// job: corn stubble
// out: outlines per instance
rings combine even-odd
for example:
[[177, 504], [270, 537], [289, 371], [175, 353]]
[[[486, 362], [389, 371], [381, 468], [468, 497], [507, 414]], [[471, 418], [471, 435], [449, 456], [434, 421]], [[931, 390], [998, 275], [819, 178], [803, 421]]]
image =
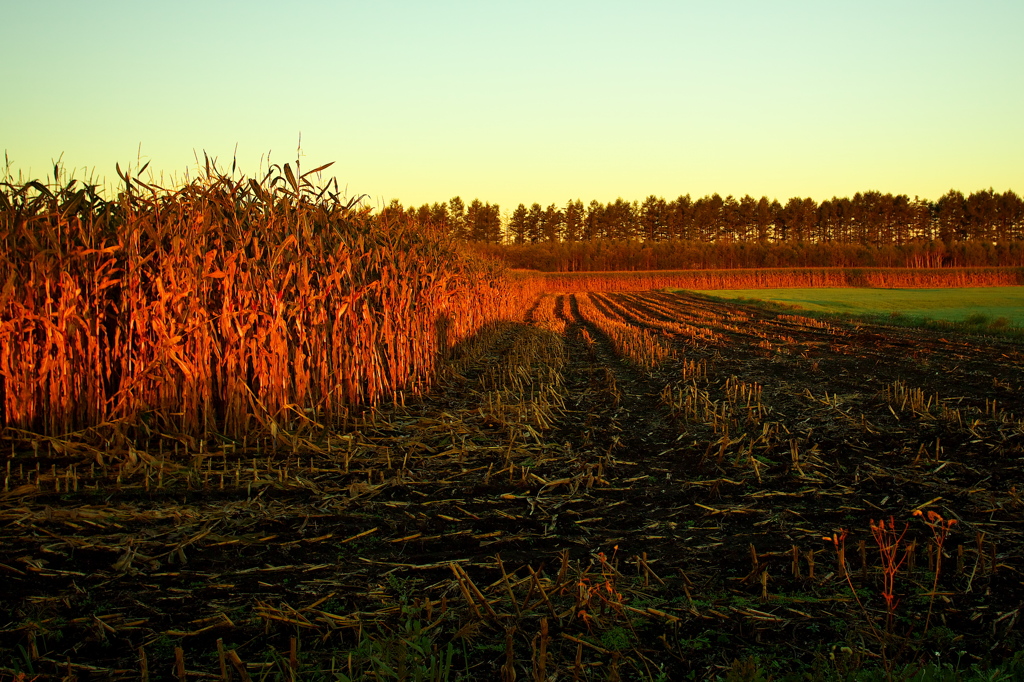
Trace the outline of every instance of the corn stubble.
[[[76, 649], [77, 669], [147, 679], [148, 671], [196, 668], [263, 679], [656, 679], [709, 678], [728, 664], [706, 633], [731, 646], [760, 646], [771, 652], [790, 651], [794, 631], [819, 650], [814, 659], [783, 658], [783, 665], [804, 665], [807, 679], [845, 679], [878, 664], [889, 679], [909, 679], [928, 652], [951, 639], [965, 651], [992, 652], [1015, 626], [1019, 610], [1001, 606], [1020, 560], [1018, 531], [1001, 519], [1019, 516], [1016, 462], [1024, 421], [987, 392], [991, 382], [1020, 384], [1016, 369], [977, 382], [964, 371], [948, 397], [929, 369], [918, 369], [895, 381], [869, 379], [870, 394], [839, 368], [902, 368], [909, 337], [874, 335], [867, 347], [864, 329], [663, 292], [535, 295], [524, 281], [531, 324], [492, 324], [480, 313], [479, 329], [447, 354], [434, 398], [370, 412], [355, 424], [276, 457], [225, 446], [193, 454], [193, 467], [170, 467], [150, 453], [128, 449], [138, 468], [83, 465], [12, 456], [6, 467], [0, 518], [19, 557], [2, 565], [22, 603], [67, 615], [65, 641], [81, 641], [96, 629], [103, 647]], [[33, 618], [8, 629], [3, 652], [21, 647], [29, 664], [71, 671], [72, 660], [42, 636], [60, 621]], [[395, 300], [378, 293], [336, 312], [369, 311], [363, 328], [372, 342]], [[133, 584], [147, 594], [175, 592], [155, 609], [136, 599], [102, 613], [94, 605]], [[282, 344], [293, 343], [295, 319], [324, 339], [325, 332], [293, 309], [304, 299], [281, 298]], [[448, 319], [461, 309], [438, 307], [433, 323], [436, 356], [457, 336]], [[945, 339], [918, 340], [929, 345], [936, 368], [965, 349]], [[730, 680], [763, 677], [753, 658], [731, 664]], [[49, 596], [70, 574], [80, 598], [67, 602]], [[416, 237], [387, 225], [395, 248], [406, 250]], [[467, 307], [494, 291], [463, 283]], [[264, 423], [254, 408], [245, 417], [269, 434], [284, 416]], [[502, 276], [472, 262], [458, 276], [494, 276]], [[112, 490], [124, 504], [96, 506], [96, 494]], [[898, 525], [909, 512], [923, 519], [914, 528], [905, 537]], [[279, 413], [324, 418], [287, 404]], [[241, 388], [267, 400], [252, 377]], [[378, 252], [362, 246], [361, 270]], [[960, 511], [945, 500], [966, 490]], [[156, 508], [131, 503], [144, 496], [158, 501]], [[184, 575], [204, 576], [183, 591]], [[887, 523], [873, 517], [892, 508]]]
[[405, 393], [419, 393], [431, 382], [445, 350], [495, 320], [520, 318], [539, 285], [529, 276], [509, 276], [495, 266], [467, 256], [448, 238], [401, 221], [384, 222], [331, 184], [316, 186], [309, 177], [327, 166], [300, 175], [288, 165], [271, 167], [261, 179], [229, 177], [207, 164], [205, 175], [174, 191], [148, 184], [119, 169], [121, 188], [115, 200], [105, 200], [94, 185], [59, 181], [59, 168], [50, 184], [0, 182], [0, 424], [13, 429], [51, 435], [91, 432], [109, 442], [171, 434], [180, 439], [205, 439], [212, 431], [233, 438], [345, 421], [354, 407], [403, 400]]

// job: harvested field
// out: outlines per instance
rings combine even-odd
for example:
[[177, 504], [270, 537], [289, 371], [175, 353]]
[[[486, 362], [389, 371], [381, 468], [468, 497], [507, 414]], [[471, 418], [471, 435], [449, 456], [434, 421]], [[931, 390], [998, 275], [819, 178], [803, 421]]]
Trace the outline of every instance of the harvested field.
[[492, 323], [450, 351], [439, 387], [413, 402], [365, 413], [338, 430], [311, 422], [268, 438], [139, 442], [117, 459], [83, 442], [7, 432], [9, 452], [0, 509], [5, 590], [0, 598], [0, 672], [54, 679], [571, 679], [705, 679], [720, 675], [807, 673], [814, 679], [839, 679], [856, 670], [904, 671], [908, 665], [995, 663], [1020, 650], [1024, 515], [1024, 352], [1019, 345], [969, 342], [924, 331], [821, 321], [668, 292], [542, 295], [525, 324]]

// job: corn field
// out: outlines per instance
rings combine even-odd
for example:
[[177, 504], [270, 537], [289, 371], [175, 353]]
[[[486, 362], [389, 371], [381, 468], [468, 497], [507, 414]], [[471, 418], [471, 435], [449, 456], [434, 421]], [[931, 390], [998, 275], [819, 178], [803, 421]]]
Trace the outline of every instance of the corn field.
[[259, 179], [235, 179], [213, 172], [173, 192], [122, 175], [122, 191], [109, 202], [88, 185], [6, 182], [0, 193], [2, 256], [0, 492], [0, 613], [0, 680], [534, 680], [700, 680], [1019, 679], [1024, 668], [1022, 618], [1024, 447], [1024, 352], [1006, 339], [807, 316], [682, 293], [630, 289], [668, 285], [679, 273], [623, 273], [596, 280], [513, 273], [465, 254], [447, 237], [375, 215], [285, 164]]
[[0, 633], [0, 679], [348, 680], [757, 680], [798, 671], [804, 680], [913, 679], [954, 670], [963, 679], [1020, 680], [1022, 531], [1024, 353], [1012, 343], [842, 320], [828, 321], [676, 292], [535, 294], [522, 321], [488, 323], [440, 355], [431, 390], [405, 401], [389, 399], [320, 433], [253, 434], [239, 442], [137, 444], [104, 459], [57, 437], [11, 438], [0, 491], [0, 568], [6, 579], [0, 610], [11, 615]]
[[539, 285], [530, 276], [508, 277], [496, 267], [464, 255], [453, 241], [404, 222], [382, 222], [330, 185], [316, 187], [310, 177], [323, 168], [300, 174], [287, 164], [273, 167], [260, 179], [228, 177], [208, 167], [205, 176], [173, 191], [150, 185], [124, 173], [117, 199], [105, 200], [95, 187], [72, 181], [33, 182], [0, 184], [0, 424], [13, 429], [54, 435], [91, 432], [107, 439], [150, 438], [165, 434], [196, 439], [217, 432], [233, 439], [251, 433], [343, 422], [354, 408], [398, 400], [426, 389], [444, 352], [494, 320], [521, 318]]

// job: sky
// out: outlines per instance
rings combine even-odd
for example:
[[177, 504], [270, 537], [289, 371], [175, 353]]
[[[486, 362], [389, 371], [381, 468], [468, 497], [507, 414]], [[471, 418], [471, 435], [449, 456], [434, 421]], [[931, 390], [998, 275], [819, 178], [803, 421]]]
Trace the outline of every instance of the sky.
[[408, 206], [445, 201], [454, 196], [499, 204], [506, 213], [519, 204], [627, 200], [707, 194], [827, 198], [871, 190], [936, 199], [950, 189], [1024, 192], [1024, 6], [1020, 0], [774, 1], [476, 1], [176, 0], [34, 0], [5, 6], [1, 53], [7, 66], [0, 101], [0, 142], [13, 174], [36, 178], [50, 175], [56, 158], [75, 176], [116, 182], [115, 163], [132, 168], [149, 161], [153, 179], [172, 184], [194, 174], [205, 152], [228, 171], [234, 158], [248, 175], [261, 175], [267, 164], [299, 161], [306, 170], [334, 161], [330, 171], [351, 196], [365, 194], [375, 207], [396, 199]]

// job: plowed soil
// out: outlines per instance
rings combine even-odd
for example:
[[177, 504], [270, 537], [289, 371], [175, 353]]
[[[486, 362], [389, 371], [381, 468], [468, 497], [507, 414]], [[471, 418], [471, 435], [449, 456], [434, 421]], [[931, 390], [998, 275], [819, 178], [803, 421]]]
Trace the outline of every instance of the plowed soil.
[[243, 679], [337, 679], [339, 675], [376, 679], [488, 679], [704, 679], [761, 667], [780, 678], [799, 671], [827, 679], [868, 667], [893, 671], [928, 662], [983, 665], [1003, 660], [1021, 648], [1024, 554], [1024, 353], [1019, 345], [940, 337], [933, 332], [819, 321], [680, 294], [590, 294], [604, 318], [647, 329], [672, 348], [672, 357], [651, 368], [618, 355], [599, 322], [583, 318], [577, 293], [537, 303], [529, 323], [498, 325], [454, 350], [435, 391], [336, 425], [319, 425], [311, 412], [282, 432], [234, 444], [212, 434], [205, 444], [155, 433], [149, 441], [98, 447], [90, 433], [50, 439], [9, 432], [0, 525], [0, 678], [23, 672], [41, 679]]

